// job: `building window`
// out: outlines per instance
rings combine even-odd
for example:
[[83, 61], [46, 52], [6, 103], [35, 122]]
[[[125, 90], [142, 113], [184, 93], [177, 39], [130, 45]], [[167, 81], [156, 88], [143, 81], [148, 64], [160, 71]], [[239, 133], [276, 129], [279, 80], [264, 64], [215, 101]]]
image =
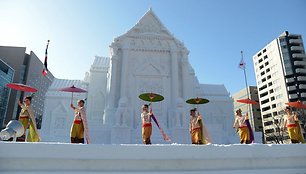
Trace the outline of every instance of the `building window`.
[[[274, 124], [278, 124], [279, 123], [279, 119], [274, 119]], [[276, 128], [277, 131], [279, 131], [279, 128]]]
[[267, 79], [270, 79], [271, 77], [271, 75], [269, 75], [268, 74]]
[[273, 65], [272, 67], [271, 65], [271, 70], [273, 70], [276, 66], [277, 65]]
[[264, 123], [264, 126], [268, 126], [273, 124], [273, 122], [272, 121], [268, 121]]
[[277, 84], [279, 81], [279, 79], [277, 79], [273, 81], [273, 84]]
[[262, 112], [264, 112], [271, 109], [271, 107], [269, 106], [262, 108]]
[[281, 86], [279, 86], [274, 89], [275, 92], [280, 90], [281, 88]]
[[260, 94], [260, 98], [264, 97], [268, 95], [268, 92], [263, 92], [265, 93]]
[[[267, 129], [266, 131], [265, 129], [265, 133], [274, 133], [274, 129]], [[265, 140], [270, 141], [274, 140], [274, 137], [267, 137], [267, 139]]]
[[263, 117], [264, 119], [272, 117], [271, 113], [263, 115]]
[[[256, 55], [259, 57], [263, 54], [261, 52]], [[260, 62], [259, 61], [259, 63], [260, 63]]]
[[260, 86], [259, 91], [260, 91], [268, 87], [266, 86], [268, 85], [265, 85], [261, 87]]
[[265, 104], [269, 102], [269, 99], [268, 99], [261, 101], [261, 104]]
[[261, 72], [261, 76], [262, 76], [266, 73], [264, 72], [265, 71]]
[[276, 72], [272, 73], [272, 77], [276, 76], [278, 72], [277, 70]]

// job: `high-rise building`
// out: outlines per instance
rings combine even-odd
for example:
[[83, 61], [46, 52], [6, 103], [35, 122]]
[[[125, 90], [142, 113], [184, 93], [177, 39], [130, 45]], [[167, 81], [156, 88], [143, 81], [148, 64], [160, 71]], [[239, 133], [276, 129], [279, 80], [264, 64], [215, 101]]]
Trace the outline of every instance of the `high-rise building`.
[[[13, 80], [14, 83], [20, 83], [28, 85], [38, 89], [38, 92], [36, 92], [32, 101], [33, 110], [35, 115], [37, 119], [38, 128], [40, 128], [43, 112], [45, 95], [54, 78], [51, 72], [48, 72], [46, 76], [42, 75], [43, 64], [37, 56], [31, 50], [30, 55], [26, 53], [26, 47], [16, 47], [0, 46], [0, 56], [3, 61], [15, 70], [15, 74]], [[22, 101], [23, 97], [30, 95], [32, 93], [18, 91], [14, 90], [11, 90], [8, 106], [7, 112], [5, 118], [4, 125], [6, 125], [9, 121], [13, 119], [17, 119], [20, 109], [18, 106], [18, 100]]]
[[306, 57], [303, 43], [301, 35], [295, 34], [290, 34], [289, 34], [288, 30], [275, 39], [253, 56], [253, 60], [256, 77], [261, 112], [266, 143], [290, 143], [289, 138], [285, 131], [282, 131], [284, 114], [283, 110], [285, 107], [287, 102], [300, 101], [305, 103], [306, 99]]
[[[253, 129], [253, 130], [255, 137], [255, 142], [258, 143], [262, 142], [262, 131], [263, 129], [262, 124], [262, 120], [261, 116], [260, 109], [259, 105], [254, 105], [241, 103], [237, 102], [237, 100], [250, 98], [250, 99], [254, 101], [258, 101], [258, 94], [257, 87], [255, 86], [248, 86], [248, 90], [245, 88], [236, 93], [232, 95], [232, 97], [234, 101], [234, 114], [237, 109], [241, 109], [242, 110], [242, 114], [245, 115], [247, 112], [248, 114], [250, 119], [250, 123]], [[249, 95], [248, 97], [248, 93], [249, 91]]]
[[13, 81], [14, 73], [14, 69], [12, 68], [1, 59], [1, 56], [0, 58], [0, 126], [1, 126], [0, 128], [3, 128], [4, 117], [5, 117], [7, 110], [10, 93], [11, 90], [5, 85], [12, 82]]

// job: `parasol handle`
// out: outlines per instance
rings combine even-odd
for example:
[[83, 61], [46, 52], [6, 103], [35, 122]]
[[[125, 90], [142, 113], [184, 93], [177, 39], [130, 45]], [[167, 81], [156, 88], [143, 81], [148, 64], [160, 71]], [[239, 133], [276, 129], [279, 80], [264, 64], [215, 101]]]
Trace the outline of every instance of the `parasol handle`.
[[73, 103], [73, 93], [72, 91], [71, 103], [72, 105]]
[[151, 102], [147, 105], [149, 106], [148, 110], [149, 108], [149, 112], [152, 111], [152, 105], [151, 107], [152, 102]]

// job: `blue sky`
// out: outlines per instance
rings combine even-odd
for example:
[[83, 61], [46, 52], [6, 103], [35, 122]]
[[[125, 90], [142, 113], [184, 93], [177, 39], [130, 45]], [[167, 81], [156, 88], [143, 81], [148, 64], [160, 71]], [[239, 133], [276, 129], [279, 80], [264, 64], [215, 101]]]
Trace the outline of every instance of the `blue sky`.
[[252, 59], [253, 55], [287, 29], [291, 33], [302, 34], [305, 41], [306, 33], [306, 1], [302, 0], [224, 0], [42, 0], [0, 0], [0, 46], [24, 46], [33, 51], [43, 62], [46, 40], [51, 40], [48, 52], [48, 68], [57, 78], [74, 79], [83, 79], [85, 72], [89, 70], [95, 55], [104, 56], [109, 56], [109, 46], [114, 38], [121, 35], [134, 26], [141, 17], [152, 7], [154, 12], [165, 26], [175, 37], [183, 42], [190, 52], [189, 59], [201, 84], [224, 84], [228, 90], [232, 94], [245, 87], [243, 71], [237, 67], [241, 57], [239, 51], [243, 50], [246, 63], [248, 81], [250, 85], [256, 85]]

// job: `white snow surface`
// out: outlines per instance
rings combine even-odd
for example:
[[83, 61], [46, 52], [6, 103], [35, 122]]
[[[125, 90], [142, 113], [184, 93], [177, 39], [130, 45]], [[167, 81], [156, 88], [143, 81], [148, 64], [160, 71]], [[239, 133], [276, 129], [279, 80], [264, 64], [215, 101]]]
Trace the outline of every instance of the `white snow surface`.
[[293, 173], [306, 174], [306, 144], [271, 145], [260, 144], [242, 145], [238, 144], [226, 145], [211, 144], [207, 145], [165, 144], [146, 145], [138, 144], [122, 144], [110, 145], [92, 144], [88, 145], [63, 143], [24, 143], [0, 142], [0, 169], [1, 173], [102, 173], [190, 173], [194, 174], [201, 173], [274, 173], [274, 172], [288, 174]]

